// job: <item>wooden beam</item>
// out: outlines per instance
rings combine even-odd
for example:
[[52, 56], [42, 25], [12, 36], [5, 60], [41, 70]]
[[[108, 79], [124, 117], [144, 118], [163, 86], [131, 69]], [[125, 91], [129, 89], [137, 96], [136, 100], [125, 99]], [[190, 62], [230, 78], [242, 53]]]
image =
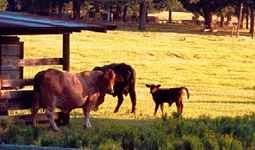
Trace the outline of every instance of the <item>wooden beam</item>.
[[29, 85], [33, 85], [33, 79], [11, 79], [9, 80], [1, 80], [0, 85], [1, 83], [1, 89], [8, 89], [12, 88], [10, 89], [15, 89], [25, 86]]
[[39, 59], [24, 59], [19, 61], [18, 66], [30, 66], [45, 65], [62, 65], [63, 63], [63, 58], [41, 58]]
[[23, 109], [27, 109], [31, 108], [32, 101], [33, 97], [33, 91], [31, 90], [26, 90], [22, 91], [2, 91], [0, 98], [0, 102], [2, 105], [2, 107], [7, 107], [9, 111], [10, 110]]
[[63, 70], [68, 71], [70, 71], [70, 34], [68, 33], [64, 33], [63, 36]]

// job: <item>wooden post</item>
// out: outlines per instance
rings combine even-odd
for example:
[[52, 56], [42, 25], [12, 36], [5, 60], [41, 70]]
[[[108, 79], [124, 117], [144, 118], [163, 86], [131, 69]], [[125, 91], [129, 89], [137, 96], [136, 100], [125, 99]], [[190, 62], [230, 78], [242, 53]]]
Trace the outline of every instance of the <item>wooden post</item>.
[[63, 36], [63, 70], [68, 71], [70, 70], [70, 33], [64, 33]]

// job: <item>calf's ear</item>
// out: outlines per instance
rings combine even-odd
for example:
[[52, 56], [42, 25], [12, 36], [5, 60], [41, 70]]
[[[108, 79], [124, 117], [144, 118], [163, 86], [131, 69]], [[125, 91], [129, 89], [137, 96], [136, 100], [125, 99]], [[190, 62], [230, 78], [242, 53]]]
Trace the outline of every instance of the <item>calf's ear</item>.
[[144, 84], [147, 85], [145, 86], [150, 88], [151, 86], [148, 84]]
[[161, 85], [159, 84], [155, 87], [159, 88]]

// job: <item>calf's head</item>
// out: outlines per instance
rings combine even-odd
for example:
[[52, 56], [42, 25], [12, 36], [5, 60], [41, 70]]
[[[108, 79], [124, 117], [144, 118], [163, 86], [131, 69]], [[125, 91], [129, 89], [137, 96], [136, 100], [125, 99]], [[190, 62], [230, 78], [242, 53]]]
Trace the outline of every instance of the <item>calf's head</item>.
[[113, 94], [114, 92], [114, 87], [116, 79], [116, 75], [113, 70], [109, 69], [106, 69], [108, 70], [104, 71], [103, 78], [103, 82], [104, 90], [106, 93]]
[[159, 83], [158, 85], [152, 84], [146, 84], [146, 87], [150, 88], [150, 93], [152, 94], [156, 92], [159, 88], [161, 85]]

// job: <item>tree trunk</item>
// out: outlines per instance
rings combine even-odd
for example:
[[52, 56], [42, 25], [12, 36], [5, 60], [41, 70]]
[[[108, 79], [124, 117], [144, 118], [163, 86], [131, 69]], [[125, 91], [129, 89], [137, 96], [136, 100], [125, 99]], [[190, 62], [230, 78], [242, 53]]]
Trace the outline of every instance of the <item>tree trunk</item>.
[[252, 35], [252, 39], [254, 35], [254, 10], [252, 7], [250, 10], [250, 32]]
[[246, 16], [245, 20], [246, 18], [246, 29], [249, 29], [249, 8], [247, 8], [245, 18]]
[[143, 30], [141, 31], [145, 30], [146, 16], [146, 10], [145, 1], [141, 1], [143, 2], [140, 2], [139, 7], [139, 28], [138, 26], [139, 30]]
[[124, 23], [125, 22], [127, 21], [127, 17], [128, 5], [125, 5], [124, 7], [122, 19]]
[[237, 29], [237, 35], [235, 36], [239, 37], [239, 31], [241, 26], [242, 20], [243, 16], [242, 18], [243, 14], [243, 3], [241, 3], [240, 6], [239, 10], [240, 9], [239, 11], [239, 15]]
[[121, 6], [117, 5], [115, 14], [116, 18], [114, 18], [118, 21], [122, 20], [121, 19]]
[[224, 16], [221, 12], [220, 19], [220, 27], [223, 27], [224, 25]]
[[212, 13], [204, 9], [204, 19], [205, 19], [204, 23], [205, 27], [205, 31], [210, 30], [211, 32], [212, 28]]
[[231, 21], [232, 21], [232, 17], [230, 13], [229, 15], [228, 13], [227, 18], [226, 24], [229, 26]]
[[81, 4], [80, 0], [73, 0], [73, 19], [80, 19], [80, 10]]
[[63, 14], [63, 10], [64, 4], [63, 3], [59, 3], [57, 7], [58, 11], [58, 16], [62, 16]]
[[7, 6], [6, 10], [9, 11], [16, 11], [16, 1], [14, 0], [7, 0]]
[[168, 13], [169, 14], [168, 17], [168, 22], [171, 23], [172, 23], [172, 10], [173, 9], [169, 8]]

